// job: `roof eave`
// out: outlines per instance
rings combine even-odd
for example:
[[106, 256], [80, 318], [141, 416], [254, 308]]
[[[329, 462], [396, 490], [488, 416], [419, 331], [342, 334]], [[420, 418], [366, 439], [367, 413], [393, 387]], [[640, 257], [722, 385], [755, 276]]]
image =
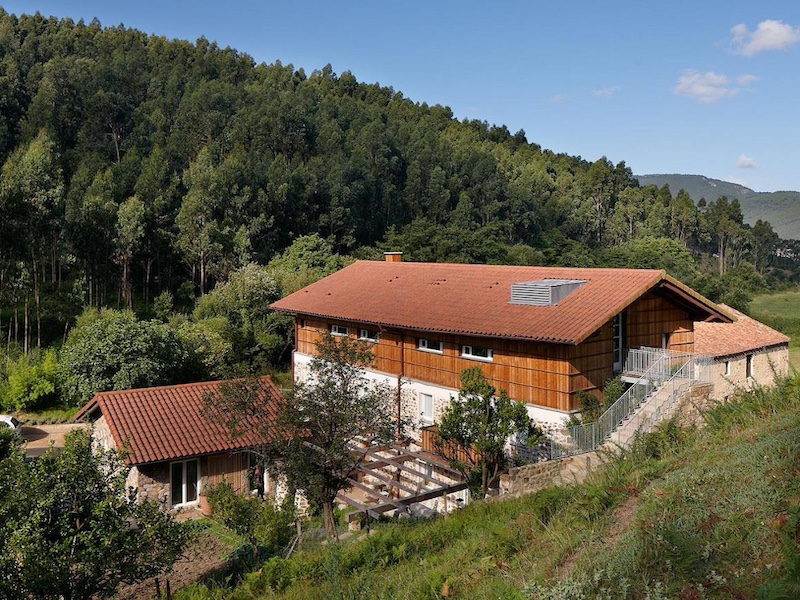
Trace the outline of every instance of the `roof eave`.
[[660, 287], [668, 290], [682, 298], [686, 302], [697, 307], [707, 314], [712, 319], [718, 319], [722, 322], [731, 323], [736, 320], [735, 316], [727, 312], [721, 307], [701, 294], [690, 288], [671, 276], [666, 274], [662, 283], [661, 281]]

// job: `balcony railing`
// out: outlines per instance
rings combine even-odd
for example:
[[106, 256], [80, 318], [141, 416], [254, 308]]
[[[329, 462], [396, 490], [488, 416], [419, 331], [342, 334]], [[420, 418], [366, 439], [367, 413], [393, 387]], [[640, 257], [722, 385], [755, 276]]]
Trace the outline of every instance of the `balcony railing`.
[[[562, 439], [550, 440], [547, 454], [554, 459], [594, 451], [604, 443], [652, 397], [657, 399], [647, 420], [640, 418], [632, 428], [631, 437], [647, 429], [674, 409], [678, 399], [694, 382], [707, 380], [709, 359], [702, 357], [696, 357], [691, 354], [651, 348], [630, 349], [625, 364], [625, 374], [639, 377], [595, 422], [564, 428]], [[659, 390], [666, 390], [658, 397]], [[630, 442], [629, 437], [623, 443]]]

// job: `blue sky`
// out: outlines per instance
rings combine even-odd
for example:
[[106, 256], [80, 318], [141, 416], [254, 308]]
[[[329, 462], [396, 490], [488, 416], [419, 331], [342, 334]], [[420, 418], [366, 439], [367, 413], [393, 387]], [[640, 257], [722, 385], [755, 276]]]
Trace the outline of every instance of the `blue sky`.
[[140, 0], [133, 2], [42, 0], [0, 0], [4, 9], [15, 14], [39, 12], [73, 19], [98, 17], [103, 25], [124, 25], [166, 37], [194, 40], [201, 36], [249, 54], [258, 62], [280, 61], [310, 72], [331, 63], [335, 72], [351, 71], [359, 80], [393, 87], [414, 101], [448, 105], [458, 118], [474, 118], [508, 126], [512, 133], [524, 128], [529, 140], [550, 149], [594, 160], [604, 155], [615, 163], [622, 160], [636, 173], [691, 173], [741, 183], [758, 191], [800, 190], [800, 5], [799, 1], [678, 0], [656, 3], [636, 1], [496, 2], [409, 0], [394, 3], [296, 0], [247, 2]]

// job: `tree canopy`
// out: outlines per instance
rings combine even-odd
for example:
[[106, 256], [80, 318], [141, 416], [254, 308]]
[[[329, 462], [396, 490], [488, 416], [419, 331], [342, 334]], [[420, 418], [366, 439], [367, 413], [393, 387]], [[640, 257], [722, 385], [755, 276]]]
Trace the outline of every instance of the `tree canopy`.
[[157, 575], [170, 567], [182, 552], [187, 540], [187, 530], [151, 502], [137, 502], [135, 490], [126, 488], [127, 469], [119, 453], [94, 448], [89, 432], [78, 430], [67, 435], [63, 451], [50, 450], [38, 460], [25, 463], [20, 450], [13, 450], [0, 457], [0, 546], [0, 598], [59, 597], [69, 600], [111, 597], [120, 584], [136, 582]]
[[440, 443], [438, 451], [450, 460], [451, 464], [465, 475], [473, 494], [482, 498], [491, 484], [508, 464], [507, 447], [512, 438], [518, 439], [525, 444], [536, 444], [543, 434], [533, 423], [524, 404], [514, 401], [503, 390], [496, 396], [496, 389], [487, 381], [479, 366], [462, 371], [458, 398], [453, 398], [442, 415], [439, 426]]

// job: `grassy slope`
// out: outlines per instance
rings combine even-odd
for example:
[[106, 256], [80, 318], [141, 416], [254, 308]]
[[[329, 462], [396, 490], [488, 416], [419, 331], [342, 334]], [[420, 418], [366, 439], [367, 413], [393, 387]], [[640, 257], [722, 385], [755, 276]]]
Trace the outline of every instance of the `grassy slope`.
[[789, 348], [790, 363], [795, 369], [800, 370], [800, 290], [792, 290], [783, 292], [756, 296], [750, 304], [750, 312], [753, 317], [784, 333], [792, 338]]
[[345, 542], [333, 552], [323, 548], [286, 560], [274, 559], [232, 594], [197, 590], [190, 598], [554, 598], [697, 598], [754, 598], [761, 586], [786, 577], [784, 546], [798, 530], [800, 510], [800, 410], [797, 405], [800, 379], [794, 379], [775, 393], [755, 393], [708, 414], [709, 427], [686, 433], [672, 426], [619, 459], [613, 459], [584, 484], [566, 489], [551, 489], [510, 501], [474, 504], [442, 520], [377, 525], [370, 538]]

